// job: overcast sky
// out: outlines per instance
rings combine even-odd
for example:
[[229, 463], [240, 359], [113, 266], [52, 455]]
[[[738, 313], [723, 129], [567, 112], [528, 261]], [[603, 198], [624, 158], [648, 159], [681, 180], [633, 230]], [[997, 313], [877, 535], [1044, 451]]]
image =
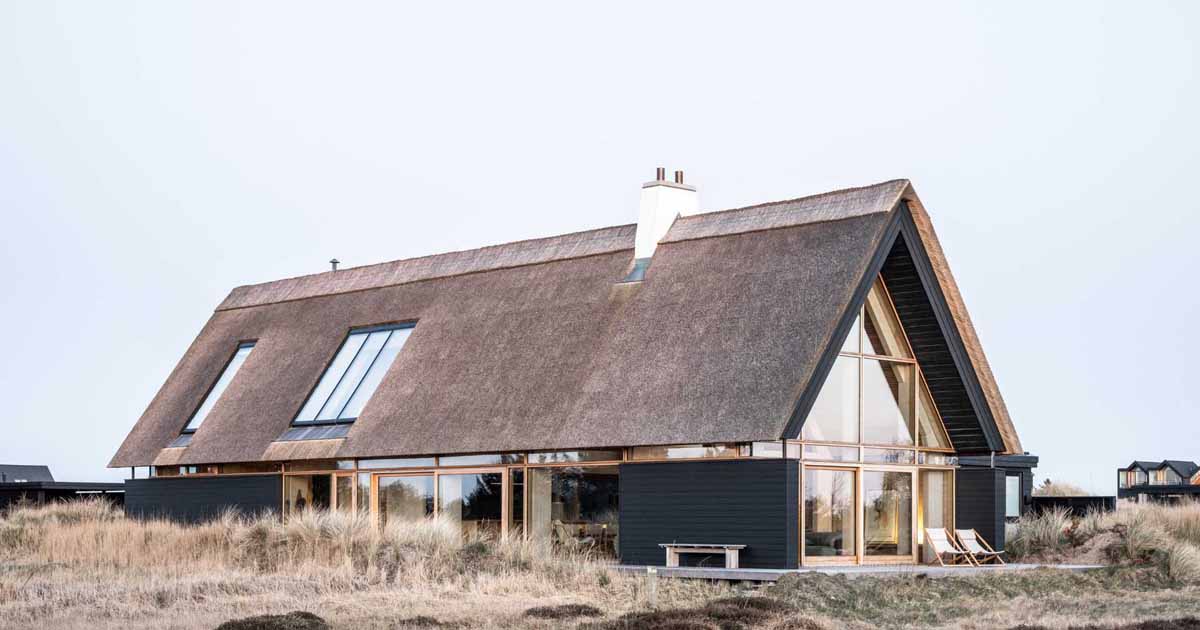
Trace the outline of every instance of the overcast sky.
[[706, 209], [724, 208], [909, 177], [930, 211], [1026, 449], [1042, 458], [1036, 475], [1075, 482], [1095, 492], [1114, 493], [1116, 467], [1138, 459], [1200, 459], [1200, 390], [1196, 354], [1200, 152], [1200, 2], [877, 3], [823, 3], [787, 8], [739, 3], [723, 10], [695, 4], [546, 3], [56, 2], [0, 0], [0, 339], [1, 463], [47, 463], [61, 480], [99, 480], [127, 474], [103, 468], [218, 303], [234, 286], [325, 270], [332, 256], [351, 266], [636, 221], [639, 186], [660, 166], [685, 170]]

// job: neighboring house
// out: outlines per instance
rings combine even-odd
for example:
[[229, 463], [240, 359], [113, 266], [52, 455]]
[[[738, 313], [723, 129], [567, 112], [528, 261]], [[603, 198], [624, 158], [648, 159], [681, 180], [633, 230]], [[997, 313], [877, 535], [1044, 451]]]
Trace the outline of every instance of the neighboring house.
[[800, 564], [917, 561], [924, 527], [973, 527], [1002, 548], [1005, 511], [1025, 509], [1034, 457], [1024, 453], [928, 216], [909, 182], [903, 180], [725, 211], [699, 213], [695, 188], [667, 180], [660, 176], [642, 187], [639, 223], [236, 287], [215, 311], [111, 461], [113, 467], [151, 467], [151, 477], [127, 482], [129, 514], [199, 520], [231, 507], [250, 512], [321, 508], [368, 513], [379, 522], [440, 516], [467, 530], [585, 544], [630, 564], [663, 564], [662, 542], [744, 544], [743, 567], [794, 567]]
[[1193, 461], [1181, 460], [1145, 461], [1137, 460], [1126, 467], [1118, 469], [1118, 498], [1134, 500], [1140, 503], [1151, 502], [1176, 502], [1185, 498], [1200, 498], [1200, 466]]
[[124, 484], [118, 483], [61, 482], [55, 480], [48, 467], [39, 465], [12, 465], [0, 464], [0, 510], [12, 504], [22, 502], [36, 504], [100, 495], [120, 503], [123, 496]]

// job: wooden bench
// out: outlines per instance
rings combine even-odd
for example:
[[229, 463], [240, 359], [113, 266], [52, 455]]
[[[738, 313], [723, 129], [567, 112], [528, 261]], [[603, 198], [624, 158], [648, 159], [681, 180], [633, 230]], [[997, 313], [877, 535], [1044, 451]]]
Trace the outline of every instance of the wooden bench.
[[739, 568], [739, 552], [747, 546], [745, 545], [709, 544], [692, 544], [671, 543], [658, 545], [666, 551], [666, 567], [679, 567], [679, 555], [683, 553], [724, 554], [726, 568], [734, 569]]

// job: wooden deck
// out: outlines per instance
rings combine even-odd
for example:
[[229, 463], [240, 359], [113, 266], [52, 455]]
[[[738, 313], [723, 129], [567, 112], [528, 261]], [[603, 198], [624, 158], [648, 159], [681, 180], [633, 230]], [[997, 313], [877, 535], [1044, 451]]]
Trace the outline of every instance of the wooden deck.
[[616, 566], [619, 571], [636, 574], [646, 574], [649, 568], [655, 568], [657, 576], [667, 578], [721, 580], [772, 582], [789, 573], [819, 573], [831, 575], [845, 575], [849, 578], [906, 575], [924, 575], [931, 578], [988, 574], [1046, 568], [1079, 571], [1103, 568], [1103, 565], [1077, 565], [1019, 564], [1011, 563], [1004, 566], [969, 567], [965, 566], [944, 567], [929, 565], [869, 565], [808, 567], [797, 569], [761, 569], [745, 568], [729, 569], [717, 567], [656, 567], [621, 565]]

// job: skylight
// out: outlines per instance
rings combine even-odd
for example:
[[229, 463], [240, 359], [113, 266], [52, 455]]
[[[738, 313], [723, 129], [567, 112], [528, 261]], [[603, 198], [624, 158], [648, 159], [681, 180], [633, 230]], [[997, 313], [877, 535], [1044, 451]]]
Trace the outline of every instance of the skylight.
[[201, 425], [252, 350], [255, 344], [250, 341], [239, 345], [234, 355], [229, 361], [216, 382], [209, 391], [199, 408], [196, 410], [183, 431], [185, 433], [191, 433], [197, 430]]
[[293, 424], [335, 423], [354, 422], [374, 392], [412, 331], [412, 325], [379, 327], [352, 331], [348, 336], [295, 420]]

